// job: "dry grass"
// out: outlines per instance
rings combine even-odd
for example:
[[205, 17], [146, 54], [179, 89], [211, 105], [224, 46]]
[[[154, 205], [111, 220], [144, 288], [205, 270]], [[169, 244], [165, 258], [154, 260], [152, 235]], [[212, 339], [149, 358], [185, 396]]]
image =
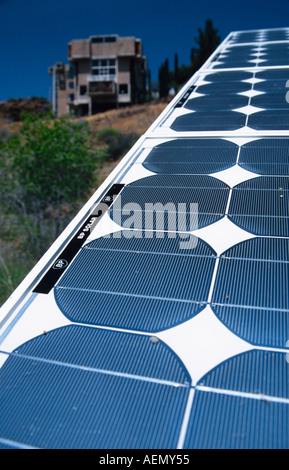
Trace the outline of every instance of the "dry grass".
[[118, 109], [114, 109], [85, 118], [87, 120], [93, 131], [107, 127], [112, 127], [124, 133], [136, 133], [140, 136], [146, 132], [150, 126], [157, 118], [169, 103], [166, 101], [157, 101], [144, 104], [139, 104], [128, 107]]

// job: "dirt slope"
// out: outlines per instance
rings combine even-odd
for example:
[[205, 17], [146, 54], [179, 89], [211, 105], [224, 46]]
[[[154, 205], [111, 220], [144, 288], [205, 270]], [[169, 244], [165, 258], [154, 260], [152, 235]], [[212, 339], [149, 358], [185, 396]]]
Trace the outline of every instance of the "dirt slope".
[[141, 135], [147, 131], [150, 126], [167, 106], [168, 101], [155, 101], [144, 104], [139, 104], [128, 107], [118, 109], [114, 109], [85, 118], [89, 123], [93, 131], [106, 127], [112, 127], [126, 133], [132, 132]]

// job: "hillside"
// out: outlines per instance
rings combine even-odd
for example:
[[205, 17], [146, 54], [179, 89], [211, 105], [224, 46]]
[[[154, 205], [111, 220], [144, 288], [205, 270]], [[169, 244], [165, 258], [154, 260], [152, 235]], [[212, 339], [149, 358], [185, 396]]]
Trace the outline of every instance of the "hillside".
[[[89, 117], [85, 117], [80, 119], [88, 122], [92, 131], [96, 133], [104, 128], [114, 128], [124, 134], [134, 133], [139, 136], [143, 135], [166, 107], [170, 99], [163, 99], [142, 104], [138, 104], [117, 109], [114, 109], [99, 113]], [[22, 111], [36, 113], [50, 109], [47, 100], [34, 98], [12, 100], [0, 103], [0, 133], [3, 132], [13, 133], [18, 131], [21, 124], [20, 116]], [[122, 154], [119, 158], [113, 161], [105, 161], [102, 168], [99, 172], [98, 180], [99, 184], [106, 178], [122, 158]]]
[[[143, 104], [139, 104], [123, 108], [111, 110], [88, 117], [84, 118], [89, 124], [93, 132], [96, 132], [107, 127], [111, 127], [125, 134], [134, 133], [138, 135], [139, 137], [145, 133], [153, 122], [155, 121], [168, 104], [167, 100], [160, 100]], [[122, 155], [117, 160], [104, 162], [103, 167], [99, 172], [98, 181], [100, 185], [111, 172], [121, 159]]]
[[[31, 216], [29, 220], [24, 213], [21, 222], [16, 214], [5, 212], [4, 205], [0, 213], [0, 306], [35, 264], [38, 258], [37, 250], [28, 243], [28, 233], [30, 229], [41, 245], [47, 243], [45, 250], [54, 241], [52, 226], [54, 222], [55, 214], [50, 207], [38, 214], [38, 218], [41, 222], [41, 229], [42, 237], [36, 234], [35, 217]], [[91, 189], [93, 193], [112, 171], [133, 144], [151, 125], [167, 105], [167, 101], [158, 101], [104, 112], [90, 117], [79, 119], [81, 121], [87, 121], [92, 131], [93, 143], [97, 147], [103, 147], [106, 143], [99, 140], [100, 131], [110, 129], [116, 130], [116, 144], [113, 149], [114, 153], [108, 153], [108, 157], [104, 160], [101, 166], [96, 169], [95, 184]], [[33, 100], [29, 101], [14, 101], [7, 103], [1, 103], [0, 110], [0, 136], [11, 135], [19, 132], [22, 123], [19, 119], [21, 111], [30, 111], [26, 108], [31, 107], [31, 112], [35, 113], [39, 108], [39, 104]], [[73, 204], [62, 204], [61, 209], [61, 222], [64, 227], [74, 216], [91, 194], [88, 194], [84, 201], [79, 200]], [[4, 162], [3, 154], [0, 158], [0, 165]]]
[[32, 97], [27, 98], [22, 98], [14, 99], [12, 98], [6, 101], [0, 103], [0, 126], [7, 128], [10, 123], [21, 121], [21, 114], [24, 113], [37, 114], [42, 112], [46, 112], [51, 110], [52, 106], [50, 102], [44, 98]]
[[[81, 118], [88, 122], [92, 130], [96, 131], [106, 127], [112, 127], [124, 133], [128, 133], [133, 132], [139, 135], [139, 136], [146, 132], [149, 127], [168, 104], [168, 100], [159, 100], [151, 102], [124, 107], [103, 112], [97, 114], [89, 117]], [[5, 102], [0, 102], [0, 129], [13, 132], [18, 130], [21, 119], [21, 113], [24, 112], [36, 114], [51, 109], [51, 104], [43, 98], [36, 98], [35, 97], [22, 99], [11, 99]]]
[[128, 133], [133, 132], [138, 134], [139, 136], [146, 132], [150, 126], [166, 107], [169, 102], [166, 100], [160, 100], [142, 104], [138, 104], [128, 107], [111, 110], [85, 118], [89, 123], [93, 131], [101, 129], [104, 127], [112, 127], [124, 133]]

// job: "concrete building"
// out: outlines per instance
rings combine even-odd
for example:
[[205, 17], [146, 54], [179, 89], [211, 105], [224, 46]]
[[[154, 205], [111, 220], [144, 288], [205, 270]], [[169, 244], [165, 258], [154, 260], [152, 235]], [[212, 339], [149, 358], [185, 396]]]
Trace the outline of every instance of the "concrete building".
[[116, 35], [106, 35], [104, 36], [92, 36], [88, 39], [72, 40], [68, 45], [68, 64], [58, 62], [48, 69], [53, 81], [52, 92], [53, 109], [57, 117], [63, 116], [73, 110], [78, 116], [95, 114], [100, 111], [125, 105], [142, 102], [145, 98], [146, 90], [147, 62], [143, 53], [141, 40], [133, 37], [120, 37]]

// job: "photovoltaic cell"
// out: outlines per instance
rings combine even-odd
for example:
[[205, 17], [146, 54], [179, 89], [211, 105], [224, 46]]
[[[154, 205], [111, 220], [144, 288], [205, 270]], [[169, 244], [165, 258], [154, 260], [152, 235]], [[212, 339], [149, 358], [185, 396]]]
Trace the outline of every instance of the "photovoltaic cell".
[[266, 80], [266, 84], [264, 80], [261, 84], [259, 82], [258, 84], [258, 88], [261, 86], [268, 85], [268, 87], [274, 86], [274, 82], [269, 82], [267, 81], [274, 80], [272, 81], [281, 80], [286, 80], [288, 79], [289, 71], [287, 68], [281, 69], [283, 68], [278, 68], [274, 69], [270, 68], [271, 69], [257, 71], [258, 75], [257, 75], [259, 79]]
[[219, 319], [231, 330], [239, 336], [256, 345], [271, 347], [286, 347], [289, 323], [288, 294], [288, 287], [287, 282], [289, 271], [288, 254], [289, 242], [287, 238], [255, 238], [232, 247], [222, 254], [218, 267], [216, 281], [212, 298], [212, 308]]
[[164, 230], [171, 230], [188, 231], [208, 225], [218, 220], [224, 216], [229, 194], [229, 187], [219, 179], [206, 175], [183, 175], [159, 174], [154, 176], [148, 177], [129, 184], [124, 189], [121, 194], [121, 209], [117, 209], [115, 205], [109, 212], [112, 219], [124, 227], [140, 229], [145, 227], [150, 230], [157, 230], [160, 217], [164, 220], [161, 225]]
[[274, 91], [274, 93], [270, 93], [268, 92], [264, 94], [253, 97], [252, 97], [251, 101], [251, 105], [254, 106], [267, 109], [281, 110], [286, 109], [288, 108], [288, 104], [286, 100], [286, 96], [284, 93], [284, 88], [279, 91], [281, 92]]
[[[280, 352], [265, 350], [253, 350], [235, 356], [225, 361], [212, 370], [202, 378], [199, 385], [224, 390], [239, 391], [243, 393], [261, 394], [264, 396], [274, 396], [277, 398], [289, 399], [289, 378], [288, 374], [289, 364], [285, 359], [284, 352]], [[236, 369], [240, 372], [237, 374], [233, 373]]]
[[229, 141], [214, 139], [177, 139], [155, 146], [143, 162], [143, 167], [155, 173], [168, 174], [208, 174], [224, 170], [236, 164], [239, 147], [235, 144]]
[[282, 110], [278, 109], [278, 110], [272, 109], [274, 110], [263, 111], [259, 113], [254, 114], [248, 117], [248, 126], [256, 130], [289, 130], [289, 119], [288, 110]]
[[248, 43], [255, 42], [253, 43], [272, 41], [288, 41], [289, 37], [288, 36], [288, 29], [279, 29], [277, 30], [270, 30], [254, 31], [242, 32], [234, 33], [230, 39], [229, 43]]
[[242, 114], [232, 111], [211, 111], [207, 111], [199, 112], [192, 113], [177, 117], [171, 126], [171, 129], [178, 132], [207, 131], [233, 131], [238, 129], [244, 126], [246, 122], [246, 116]]
[[232, 68], [245, 67], [249, 67], [253, 65], [253, 61], [256, 57], [254, 54], [254, 46], [247, 46], [239, 45], [241, 46], [227, 47], [225, 53], [214, 66], [215, 69], [222, 68]]
[[[238, 448], [244, 449], [253, 448], [288, 448], [288, 437], [286, 433], [288, 414], [288, 407], [283, 403], [269, 403], [266, 397], [271, 396], [288, 399], [289, 388], [288, 371], [289, 364], [285, 359], [285, 353], [268, 351], [252, 350], [225, 361], [204, 376], [199, 383], [191, 413], [186, 444], [186, 448]], [[270, 426], [278, 427], [279, 431], [277, 435], [273, 437], [270, 431]], [[259, 432], [259, 421], [264, 424], [263, 432]], [[219, 407], [224, 408], [224, 413], [217, 413]], [[235, 391], [239, 392], [239, 396], [229, 394]], [[225, 430], [225, 434], [218, 432], [219, 428]], [[249, 394], [256, 398], [247, 398]], [[230, 422], [230, 427], [227, 426], [226, 422]], [[195, 423], [199, 423], [198, 430]], [[201, 418], [206, 415], [206, 419]]]
[[247, 105], [248, 101], [247, 97], [232, 93], [233, 94], [224, 94], [220, 96], [212, 93], [208, 95], [200, 97], [195, 98], [188, 101], [185, 106], [187, 109], [199, 111], [206, 111], [210, 110], [211, 112], [216, 111], [222, 111], [229, 110], [241, 107]]
[[[61, 310], [72, 321], [83, 323], [130, 329], [140, 331], [158, 331], [183, 322], [194, 316], [204, 308], [211, 282], [215, 261], [215, 253], [206, 243], [193, 237], [193, 249], [179, 249], [180, 240], [163, 234], [161, 238], [147, 238], [144, 232], [124, 234], [118, 233], [110, 238], [97, 239], [84, 247], [70, 268], [63, 276], [55, 291], [56, 300]], [[187, 238], [182, 240], [189, 242]]]
[[265, 54], [264, 57], [266, 60], [266, 65], [271, 66], [287, 65], [288, 64], [289, 54], [289, 50], [288, 43], [270, 44], [266, 45], [266, 49], [264, 50]]
[[[24, 442], [28, 445], [47, 448], [102, 448], [107, 445], [111, 449], [118, 448], [155, 447], [168, 448], [176, 446], [189, 388], [189, 376], [177, 357], [161, 342], [153, 343], [149, 337], [77, 326], [73, 326], [47, 333], [46, 338], [36, 338], [18, 348], [17, 353], [9, 358], [1, 370], [1, 380], [5, 381], [6, 387], [2, 387], [0, 393], [2, 407], [0, 429], [9, 441]], [[15, 375], [22, 378], [15, 388]], [[153, 433], [149, 430], [152, 426], [156, 429]], [[158, 412], [160, 405], [163, 409], [163, 413]], [[140, 420], [142, 424], [140, 433], [139, 426]], [[149, 381], [145, 377], [155, 378]], [[11, 401], [14, 405], [11, 410]]]
[[261, 71], [256, 74], [256, 76], [260, 81], [255, 85], [255, 89], [264, 93], [268, 93], [271, 95], [277, 93], [283, 97], [286, 102], [286, 94], [288, 89], [287, 80], [288, 82], [289, 70], [287, 69], [269, 69], [266, 71]]
[[250, 79], [252, 76], [252, 72], [248, 71], [232, 71], [228, 70], [230, 71], [222, 71], [216, 72], [204, 73], [204, 77], [205, 81], [208, 81], [214, 83], [216, 87], [220, 84], [226, 83], [226, 85], [230, 86], [230, 85], [235, 83], [236, 82], [239, 84], [244, 80]]
[[232, 221], [246, 230], [257, 235], [276, 236], [287, 236], [288, 232], [289, 212], [288, 198], [289, 198], [288, 178], [279, 176], [273, 177], [262, 176], [245, 182], [233, 188], [229, 211], [229, 217]]
[[[287, 449], [289, 444], [288, 435], [288, 430], [289, 408], [287, 404], [283, 403], [270, 402], [269, 406], [267, 400], [257, 399], [250, 399], [241, 395], [237, 396], [225, 393], [203, 392], [197, 390], [195, 394], [187, 433], [184, 444], [185, 449], [281, 449]], [[274, 429], [278, 429], [278, 433], [271, 432]], [[218, 412], [222, 409], [222, 413]]]
[[288, 150], [289, 146], [289, 139], [275, 138], [266, 139], [262, 138], [244, 145], [242, 147], [240, 151], [239, 161], [239, 165], [246, 170], [262, 175], [280, 175], [284, 176], [289, 174], [289, 154]]
[[251, 84], [244, 81], [252, 78], [252, 72], [247, 72], [239, 71], [237, 72], [227, 71], [225, 72], [219, 72], [204, 74], [203, 79], [206, 83], [200, 82], [197, 86], [196, 91], [199, 93], [208, 93], [211, 95], [217, 96], [229, 93], [239, 93], [247, 91], [251, 89]]
[[[251, 85], [248, 83], [240, 81], [235, 81], [229, 82], [229, 78], [223, 77], [224, 81], [215, 81], [211, 83], [197, 85], [199, 86], [196, 89], [197, 92], [203, 94], [208, 94], [212, 97], [215, 96], [220, 97], [224, 95], [231, 94], [235, 94], [245, 92], [251, 90]], [[211, 80], [211, 75], [203, 77], [206, 82]]]

